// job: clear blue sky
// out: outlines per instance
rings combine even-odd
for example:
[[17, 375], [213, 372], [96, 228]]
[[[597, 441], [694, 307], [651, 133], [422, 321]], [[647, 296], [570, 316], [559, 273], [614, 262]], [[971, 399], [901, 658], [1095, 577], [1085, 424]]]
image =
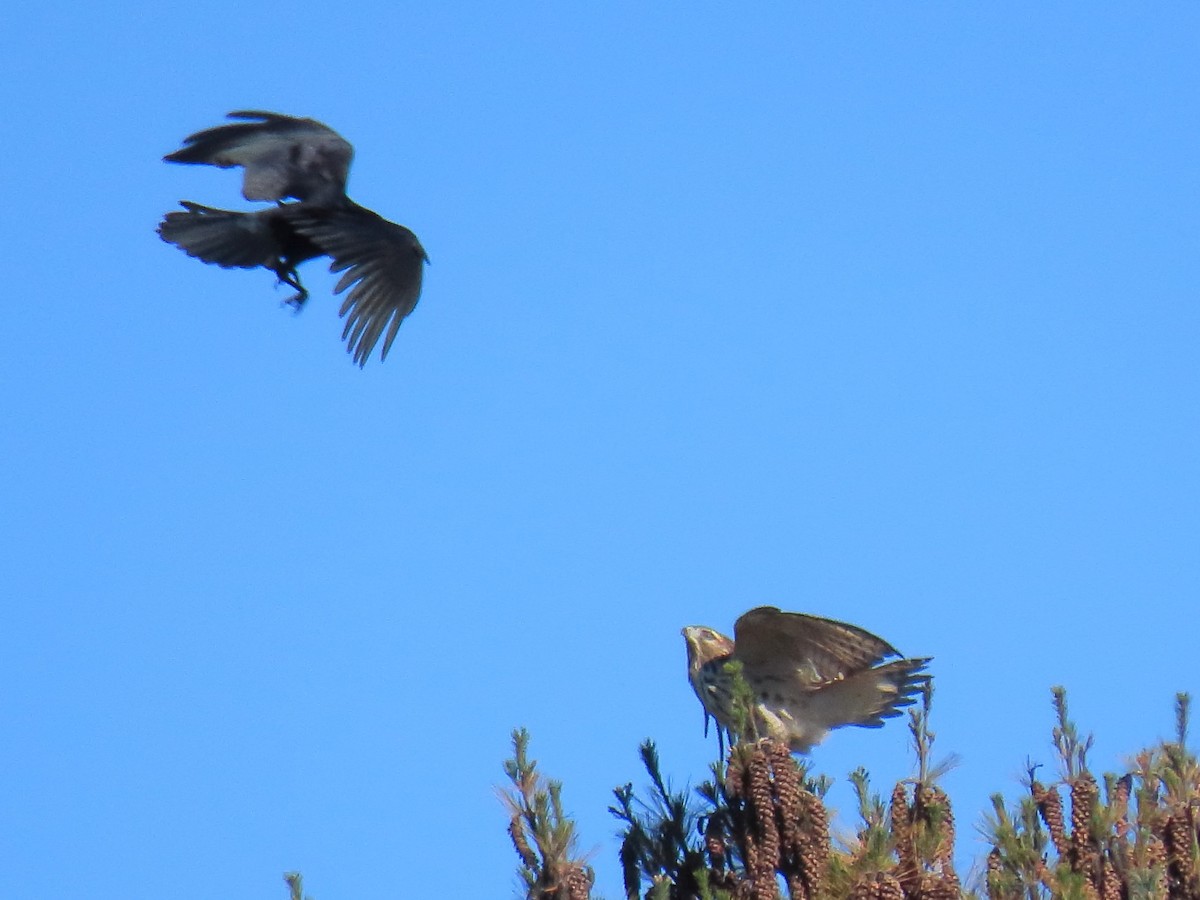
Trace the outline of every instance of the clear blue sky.
[[[300, 868], [317, 900], [426, 895], [509, 896], [515, 862], [494, 792], [514, 725], [532, 729], [534, 757], [561, 780], [609, 899], [620, 894], [609, 790], [639, 775], [636, 744], [654, 735], [674, 781], [699, 780], [713, 751], [686, 680], [681, 625], [728, 627], [742, 610], [765, 603], [852, 620], [934, 663], [939, 749], [963, 756], [948, 780], [965, 854], [980, 854], [973, 826], [994, 790], [1013, 792], [1026, 755], [1049, 763], [1050, 685], [1065, 683], [1100, 770], [1171, 730], [1173, 693], [1200, 690], [1195, 648], [1200, 562], [1200, 115], [1200, 7], [1193, 3], [650, 4], [214, 3], [28, 4], [9, 10], [0, 40], [3, 169], [0, 436], [0, 897], [284, 899], [281, 872]], [[417, 232], [432, 258], [423, 298], [384, 364], [351, 365], [323, 264], [304, 267], [314, 300], [294, 317], [268, 274], [205, 267], [158, 240], [155, 222], [180, 199], [242, 208], [236, 174], [160, 163], [183, 137], [245, 107], [321, 118], [356, 145], [351, 196]], [[814, 753], [818, 768], [840, 778], [863, 762], [885, 788], [911, 770], [905, 727], [837, 732]]]

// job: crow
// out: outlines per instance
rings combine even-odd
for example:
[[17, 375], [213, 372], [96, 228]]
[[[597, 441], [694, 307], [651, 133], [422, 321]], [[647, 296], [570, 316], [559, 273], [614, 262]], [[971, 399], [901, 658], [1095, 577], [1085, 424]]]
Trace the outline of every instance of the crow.
[[227, 114], [233, 122], [195, 133], [184, 140], [184, 147], [164, 157], [167, 162], [244, 168], [243, 195], [248, 201], [274, 201], [275, 205], [247, 212], [217, 209], [182, 200], [183, 211], [167, 212], [157, 229], [160, 236], [193, 257], [226, 268], [266, 268], [298, 292], [286, 302], [300, 309], [309, 296], [295, 268], [302, 262], [322, 256], [331, 258], [330, 271], [343, 273], [333, 291], [339, 294], [350, 288], [338, 314], [346, 318], [343, 334], [354, 362], [363, 367], [382, 336], [381, 360], [386, 358], [401, 323], [418, 303], [427, 255], [413, 232], [357, 204], [345, 194], [353, 147], [335, 131], [315, 120], [261, 111], [238, 111]]

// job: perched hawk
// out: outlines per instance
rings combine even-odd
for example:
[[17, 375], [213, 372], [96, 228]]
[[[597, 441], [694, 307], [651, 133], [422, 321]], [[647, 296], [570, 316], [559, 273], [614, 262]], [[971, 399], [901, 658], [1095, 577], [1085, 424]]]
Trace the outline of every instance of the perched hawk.
[[299, 309], [309, 297], [295, 269], [301, 262], [321, 256], [331, 257], [331, 272], [345, 272], [333, 290], [338, 294], [349, 288], [339, 314], [347, 319], [342, 335], [355, 362], [363, 366], [382, 336], [381, 359], [386, 358], [402, 320], [415, 308], [420, 294], [426, 253], [412, 231], [352, 202], [345, 191], [353, 149], [339, 134], [315, 120], [259, 111], [238, 111], [227, 116], [238, 121], [201, 131], [186, 138], [183, 147], [163, 158], [170, 162], [244, 168], [243, 197], [253, 201], [273, 201], [275, 205], [249, 212], [227, 211], [182, 201], [184, 211], [167, 213], [157, 229], [161, 237], [196, 258], [227, 268], [266, 268], [299, 293], [286, 301]]
[[754, 696], [754, 726], [759, 736], [775, 738], [788, 744], [793, 752], [806, 752], [832, 729], [846, 725], [881, 728], [885, 719], [899, 715], [931, 677], [923, 672], [930, 658], [900, 659], [878, 666], [885, 658], [901, 656], [890, 644], [856, 626], [828, 619], [761, 606], [744, 614], [736, 622], [734, 640], [707, 627], [691, 626], [682, 630], [687, 646], [690, 681], [706, 712], [729, 732], [735, 727], [731, 709], [732, 677], [724, 667], [733, 660], [742, 663], [744, 677]]

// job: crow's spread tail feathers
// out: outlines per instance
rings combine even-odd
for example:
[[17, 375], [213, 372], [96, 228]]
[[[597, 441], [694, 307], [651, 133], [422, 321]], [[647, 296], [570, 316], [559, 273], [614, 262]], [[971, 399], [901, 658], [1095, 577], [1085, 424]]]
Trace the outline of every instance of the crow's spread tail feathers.
[[157, 231], [164, 240], [177, 246], [190, 256], [224, 268], [266, 268], [275, 273], [279, 281], [297, 290], [298, 294], [286, 301], [295, 306], [301, 306], [309, 295], [299, 280], [296, 267], [299, 263], [323, 254], [320, 249], [290, 225], [289, 219], [298, 205], [284, 205], [253, 212], [239, 212], [216, 209], [183, 200], [184, 211], [167, 212]]

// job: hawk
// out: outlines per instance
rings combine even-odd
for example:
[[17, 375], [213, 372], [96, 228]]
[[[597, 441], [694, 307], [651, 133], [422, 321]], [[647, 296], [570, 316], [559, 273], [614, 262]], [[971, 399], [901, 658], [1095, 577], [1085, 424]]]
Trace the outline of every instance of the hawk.
[[848, 725], [880, 728], [886, 719], [900, 715], [903, 708], [915, 703], [916, 695], [931, 679], [924, 671], [931, 658], [902, 658], [880, 665], [885, 659], [902, 655], [887, 642], [854, 625], [800, 613], [788, 613], [774, 607], [758, 607], [743, 614], [735, 624], [734, 640], [703, 625], [683, 628], [688, 654], [689, 679], [708, 716], [715, 718], [719, 726], [732, 733], [736, 724], [732, 713], [733, 677], [725, 668], [731, 660], [742, 663], [742, 673], [753, 694], [753, 728], [760, 736], [773, 738], [787, 744], [793, 752], [806, 753], [832, 729]]
[[331, 128], [314, 120], [261, 111], [235, 111], [227, 116], [236, 121], [195, 133], [185, 139], [183, 147], [163, 158], [169, 162], [244, 168], [243, 195], [247, 200], [275, 202], [273, 206], [246, 212], [217, 209], [183, 200], [183, 211], [167, 212], [157, 229], [160, 236], [193, 257], [226, 268], [266, 268], [298, 292], [286, 302], [299, 309], [309, 297], [295, 269], [301, 262], [328, 255], [332, 272], [344, 272], [333, 291], [338, 294], [349, 288], [339, 314], [346, 319], [342, 336], [355, 363], [362, 367], [382, 337], [381, 359], [386, 358], [403, 319], [417, 306], [427, 255], [413, 231], [389, 221], [349, 199], [345, 190], [354, 148]]

